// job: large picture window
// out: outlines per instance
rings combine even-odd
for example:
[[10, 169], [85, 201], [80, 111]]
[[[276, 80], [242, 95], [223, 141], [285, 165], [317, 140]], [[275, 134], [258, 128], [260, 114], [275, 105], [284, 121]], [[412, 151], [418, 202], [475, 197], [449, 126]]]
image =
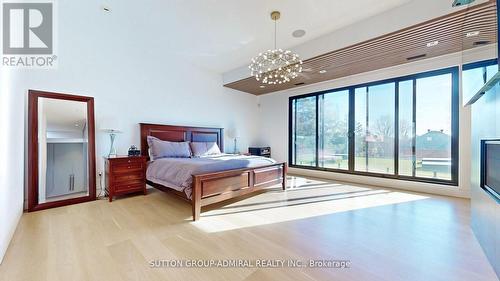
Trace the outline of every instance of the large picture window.
[[397, 78], [300, 96], [290, 97], [290, 166], [349, 173], [458, 185], [458, 67], [446, 69]]

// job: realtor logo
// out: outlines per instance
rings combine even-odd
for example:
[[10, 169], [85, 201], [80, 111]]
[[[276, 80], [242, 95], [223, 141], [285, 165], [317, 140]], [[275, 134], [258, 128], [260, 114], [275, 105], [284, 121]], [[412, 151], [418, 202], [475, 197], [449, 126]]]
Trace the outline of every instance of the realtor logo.
[[6, 2], [2, 3], [2, 45], [3, 49], [2, 66], [12, 67], [33, 68], [53, 68], [57, 58], [54, 53], [54, 3], [50, 1], [36, 3], [30, 3]]

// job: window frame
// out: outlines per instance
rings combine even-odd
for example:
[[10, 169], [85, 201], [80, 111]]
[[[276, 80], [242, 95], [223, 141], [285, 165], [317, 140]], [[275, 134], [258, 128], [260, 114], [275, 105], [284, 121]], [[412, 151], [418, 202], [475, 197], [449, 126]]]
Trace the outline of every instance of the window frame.
[[[466, 106], [469, 101], [470, 98], [473, 98], [473, 96], [465, 96], [463, 87], [464, 85], [464, 72], [470, 70], [481, 68], [484, 70], [482, 79], [485, 84], [488, 80], [487, 74], [488, 74], [486, 70], [490, 66], [497, 64], [498, 65], [500, 71], [500, 65], [498, 60], [496, 59], [489, 59], [487, 60], [478, 61], [462, 65], [461, 73], [462, 95], [463, 99], [462, 101], [464, 106]], [[500, 45], [499, 43], [499, 47], [500, 49]], [[500, 26], [500, 21], [499, 24]]]
[[[289, 167], [320, 171], [332, 172], [355, 175], [402, 180], [454, 186], [458, 186], [459, 176], [459, 112], [460, 104], [459, 81], [459, 66], [453, 66], [451, 67], [408, 75], [337, 88], [329, 89], [311, 93], [289, 97], [288, 116], [288, 153]], [[417, 79], [440, 75], [451, 74], [452, 84], [451, 95], [451, 155], [452, 159], [451, 174], [451, 180], [399, 175], [399, 83], [408, 80], [412, 80], [414, 85], [413, 90], [415, 96], [416, 90], [415, 86]], [[320, 167], [317, 162], [315, 166], [305, 166], [292, 163], [293, 157], [293, 125], [292, 121], [293, 111], [292, 105], [294, 100], [314, 96], [316, 99], [316, 121], [319, 121], [319, 110], [318, 106], [319, 96], [338, 91], [349, 91], [348, 150], [348, 170]], [[394, 174], [387, 174], [359, 171], [355, 171], [355, 155], [354, 151], [355, 147], [354, 133], [355, 125], [355, 88], [374, 86], [387, 83], [395, 83], [395, 115], [394, 162]], [[316, 125], [316, 142], [319, 142], [319, 129]], [[316, 145], [316, 160], [318, 160], [319, 149]], [[417, 105], [414, 99], [414, 110]]]
[[494, 65], [498, 63], [497, 59], [488, 59], [490, 60], [486, 60], [469, 63], [462, 66], [462, 71], [464, 71], [482, 67], [486, 67]]

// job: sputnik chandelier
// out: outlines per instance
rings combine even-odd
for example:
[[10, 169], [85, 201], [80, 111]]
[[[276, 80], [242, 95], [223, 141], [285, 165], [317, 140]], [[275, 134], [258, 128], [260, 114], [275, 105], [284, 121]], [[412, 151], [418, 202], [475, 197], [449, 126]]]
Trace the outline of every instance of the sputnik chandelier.
[[260, 81], [265, 84], [282, 84], [288, 82], [292, 79], [296, 78], [302, 70], [302, 61], [300, 60], [298, 55], [288, 50], [277, 49], [276, 44], [276, 33], [277, 21], [280, 17], [280, 12], [274, 10], [271, 14], [271, 18], [274, 22], [275, 26], [274, 35], [274, 49], [263, 52], [254, 57], [249, 67], [251, 70], [251, 75], [255, 77], [257, 81]]

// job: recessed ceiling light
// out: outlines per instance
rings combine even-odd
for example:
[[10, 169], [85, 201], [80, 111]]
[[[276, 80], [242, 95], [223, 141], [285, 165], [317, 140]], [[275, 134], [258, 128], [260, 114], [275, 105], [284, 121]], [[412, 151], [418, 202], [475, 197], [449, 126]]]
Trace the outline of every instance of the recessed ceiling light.
[[478, 36], [480, 33], [480, 31], [475, 31], [471, 32], [467, 32], [466, 34], [466, 37], [471, 37]]
[[435, 40], [437, 41], [433, 41], [426, 44], [427, 47], [431, 47], [435, 46], [439, 44], [439, 41]]
[[421, 55], [410, 56], [412, 57], [407, 57], [407, 60], [413, 60], [426, 57], [426, 54], [419, 54]]
[[265, 86], [263, 85], [258, 86], [261, 88], [265, 88]]
[[467, 5], [475, 1], [476, 0], [454, 0], [452, 4], [452, 7], [462, 6], [463, 5]]
[[485, 40], [481, 40], [483, 41], [477, 41], [472, 44], [475, 46], [480, 46], [489, 44], [492, 42]]
[[319, 73], [322, 74], [326, 73], [328, 71], [324, 70], [320, 70]]
[[299, 29], [294, 31], [293, 30], [292, 36], [296, 38], [298, 38], [303, 37], [306, 33], [306, 31], [301, 29]]

